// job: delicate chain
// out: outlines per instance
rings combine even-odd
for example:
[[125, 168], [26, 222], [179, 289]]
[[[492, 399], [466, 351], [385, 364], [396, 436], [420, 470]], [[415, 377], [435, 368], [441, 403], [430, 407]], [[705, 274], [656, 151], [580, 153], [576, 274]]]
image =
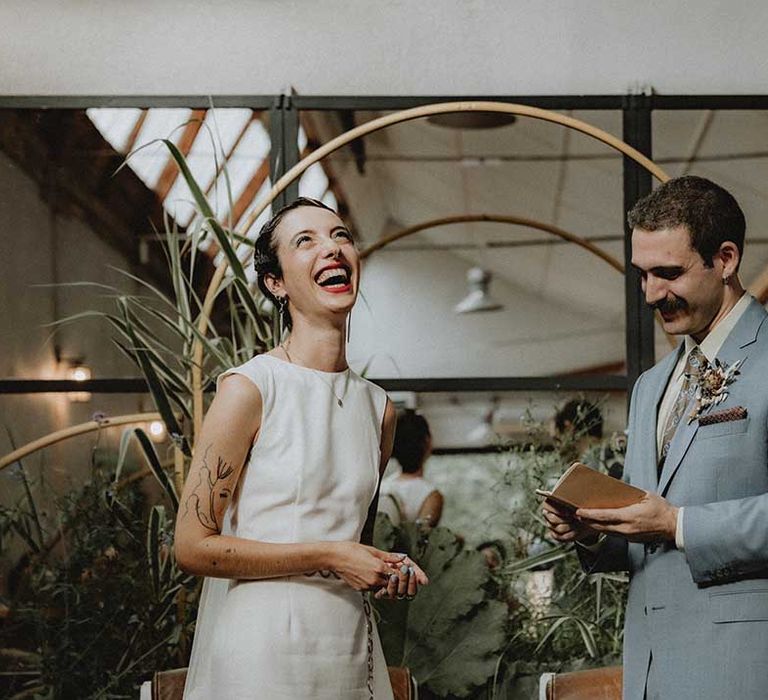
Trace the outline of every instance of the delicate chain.
[[[341, 396], [337, 394], [332, 383], [327, 380], [322, 374], [313, 368], [309, 367], [306, 369], [309, 369], [328, 386], [336, 400], [338, 406], [343, 408], [343, 399], [346, 397], [349, 381], [350, 368], [348, 366], [345, 372], [345, 378], [344, 389]], [[290, 364], [295, 364], [292, 360], [285, 344], [281, 343], [279, 346], [285, 354]]]
[[373, 627], [371, 605], [367, 595], [363, 592], [363, 606], [366, 619], [367, 641], [367, 686], [369, 694], [369, 700], [375, 700], [374, 658]]

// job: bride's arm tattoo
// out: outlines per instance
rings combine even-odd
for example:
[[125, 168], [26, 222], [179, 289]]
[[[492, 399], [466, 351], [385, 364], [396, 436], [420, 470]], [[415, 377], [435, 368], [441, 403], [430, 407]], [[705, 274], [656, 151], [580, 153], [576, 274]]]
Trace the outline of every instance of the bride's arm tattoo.
[[234, 466], [217, 455], [215, 468], [211, 468], [208, 459], [208, 453], [213, 445], [208, 445], [202, 458], [202, 465], [199, 471], [199, 479], [185, 503], [185, 517], [192, 510], [203, 527], [212, 532], [219, 533], [221, 529], [221, 524], [216, 514], [216, 499], [225, 500], [230, 498], [232, 490], [228, 485], [221, 488], [222, 484], [234, 473]]

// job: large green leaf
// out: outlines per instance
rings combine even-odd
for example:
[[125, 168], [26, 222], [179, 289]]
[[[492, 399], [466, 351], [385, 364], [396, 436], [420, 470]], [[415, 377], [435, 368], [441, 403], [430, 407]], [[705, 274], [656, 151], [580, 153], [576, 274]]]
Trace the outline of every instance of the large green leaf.
[[160, 594], [160, 577], [161, 573], [160, 552], [160, 536], [165, 523], [165, 508], [160, 505], [156, 505], [151, 509], [148, 521], [146, 549], [147, 553], [147, 561], [153, 589], [156, 597]]
[[134, 433], [138, 440], [141, 446], [150, 468], [160, 484], [167, 494], [172, 504], [174, 512], [178, 511], [179, 499], [172, 481], [162, 466], [150, 439], [144, 431], [139, 428], [135, 428]]
[[[136, 350], [136, 356], [156, 406], [164, 421], [167, 431], [178, 444], [186, 456], [191, 457], [191, 449], [172, 410], [166, 390], [159, 378], [156, 371], [145, 350], [129, 324], [128, 330], [132, 337], [132, 341]], [[127, 309], [123, 304], [124, 315], [127, 319], [131, 318]]]
[[505, 642], [505, 630], [508, 612], [505, 604], [494, 599], [479, 606], [470, 616], [455, 622], [449, 633], [415, 648], [407, 663], [421, 683], [440, 696], [465, 697], [477, 686], [482, 685], [494, 674], [497, 657]]
[[513, 561], [505, 567], [506, 574], [512, 575], [554, 563], [563, 559], [570, 554], [572, 548], [567, 545], [558, 545], [544, 552], [522, 559]]
[[419, 682], [437, 694], [461, 697], [493, 675], [497, 656], [504, 644], [504, 626], [507, 618], [506, 605], [490, 599], [488, 591], [489, 573], [483, 556], [476, 551], [464, 549], [463, 543], [447, 528], [434, 528], [428, 534], [409, 522], [395, 529], [388, 518], [379, 517], [374, 541], [377, 547], [408, 552], [427, 573], [431, 583], [421, 589], [413, 601], [374, 601], [380, 617], [379, 631], [388, 665], [407, 665]]

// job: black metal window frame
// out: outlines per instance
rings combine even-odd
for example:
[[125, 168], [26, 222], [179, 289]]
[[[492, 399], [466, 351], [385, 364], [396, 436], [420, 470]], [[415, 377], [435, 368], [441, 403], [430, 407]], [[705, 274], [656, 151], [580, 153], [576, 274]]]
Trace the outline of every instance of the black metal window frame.
[[[768, 110], [768, 95], [631, 95], [577, 95], [499, 96], [495, 95], [407, 96], [201, 95], [150, 96], [0, 96], [0, 109], [83, 109], [91, 107], [181, 107], [201, 109], [211, 107], [245, 107], [270, 111], [271, 175], [273, 182], [299, 161], [297, 140], [300, 110], [344, 110], [393, 111], [439, 102], [483, 100], [521, 104], [554, 110], [603, 110], [622, 111], [622, 140], [652, 159], [652, 115], [655, 110]], [[626, 345], [627, 375], [426, 378], [372, 379], [388, 391], [443, 392], [490, 391], [631, 391], [639, 375], [654, 364], [654, 326], [652, 314], [643, 302], [638, 277], [631, 266], [631, 233], [625, 225], [624, 251], [627, 273], [625, 277]], [[95, 393], [147, 393], [146, 383], [141, 378], [105, 378], [79, 382], [67, 380], [0, 379], [0, 394], [17, 394], [83, 391]], [[634, 161], [623, 157], [623, 213], [652, 189], [651, 175]], [[298, 183], [294, 183], [282, 195], [278, 204], [298, 195]]]

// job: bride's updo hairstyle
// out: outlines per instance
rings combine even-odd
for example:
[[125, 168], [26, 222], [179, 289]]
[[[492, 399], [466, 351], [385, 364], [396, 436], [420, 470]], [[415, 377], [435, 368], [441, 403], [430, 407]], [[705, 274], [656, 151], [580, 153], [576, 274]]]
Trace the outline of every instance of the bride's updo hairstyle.
[[272, 275], [276, 278], [282, 278], [282, 270], [277, 253], [277, 243], [275, 239], [275, 231], [286, 214], [300, 207], [314, 207], [324, 209], [337, 214], [332, 208], [318, 200], [306, 197], [300, 197], [280, 209], [263, 225], [255, 242], [254, 257], [254, 267], [257, 274], [257, 283], [262, 294], [274, 304], [282, 313], [284, 326], [290, 330], [292, 326], [292, 320], [286, 304], [281, 305], [265, 284], [265, 275]]

